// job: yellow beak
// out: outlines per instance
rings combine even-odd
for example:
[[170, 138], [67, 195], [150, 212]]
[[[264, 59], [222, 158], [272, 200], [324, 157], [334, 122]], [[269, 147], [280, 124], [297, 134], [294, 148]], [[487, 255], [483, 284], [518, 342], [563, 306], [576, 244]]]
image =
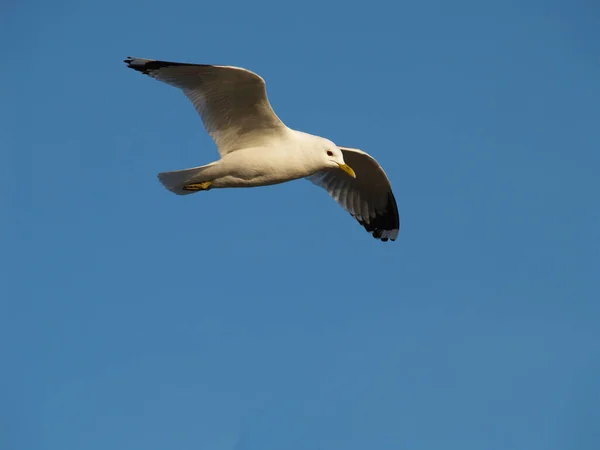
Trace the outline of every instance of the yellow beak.
[[339, 164], [340, 169], [341, 169], [349, 175], [354, 178], [356, 178], [356, 175], [354, 171], [349, 165], [345, 164]]

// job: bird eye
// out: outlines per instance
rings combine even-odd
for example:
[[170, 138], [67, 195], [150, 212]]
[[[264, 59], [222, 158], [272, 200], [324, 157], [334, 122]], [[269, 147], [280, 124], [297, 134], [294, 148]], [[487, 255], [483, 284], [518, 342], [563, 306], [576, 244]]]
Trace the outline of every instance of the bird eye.
[[333, 157], [333, 152], [328, 150], [327, 153], [327, 155], [331, 157], [332, 155]]

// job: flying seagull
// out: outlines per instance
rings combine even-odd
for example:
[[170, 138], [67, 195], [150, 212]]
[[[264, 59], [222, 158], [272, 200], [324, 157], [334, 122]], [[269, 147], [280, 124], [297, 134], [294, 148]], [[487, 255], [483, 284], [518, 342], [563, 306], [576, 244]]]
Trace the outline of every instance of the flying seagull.
[[172, 62], [130, 57], [124, 60], [128, 67], [182, 90], [200, 115], [207, 131], [217, 145], [221, 159], [206, 165], [182, 170], [159, 173], [158, 178], [167, 189], [181, 196], [215, 188], [251, 187], [271, 185], [304, 178], [323, 188], [374, 237], [383, 241], [396, 240], [399, 230], [399, 216], [396, 201], [386, 174], [375, 159], [361, 150], [338, 146], [327, 139], [290, 129], [276, 115], [268, 100], [265, 81], [258, 75], [246, 69], [236, 67]]

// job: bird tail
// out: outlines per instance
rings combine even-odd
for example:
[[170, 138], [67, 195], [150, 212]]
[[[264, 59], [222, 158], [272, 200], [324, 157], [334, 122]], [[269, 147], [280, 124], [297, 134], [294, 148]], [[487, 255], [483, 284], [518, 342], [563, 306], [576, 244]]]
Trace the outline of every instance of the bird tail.
[[174, 171], [159, 173], [158, 178], [165, 188], [178, 195], [185, 195], [194, 193], [200, 191], [190, 190], [185, 190], [184, 186], [191, 184], [200, 183], [212, 180], [204, 173], [206, 169], [213, 165], [213, 163], [207, 165], [186, 169]]

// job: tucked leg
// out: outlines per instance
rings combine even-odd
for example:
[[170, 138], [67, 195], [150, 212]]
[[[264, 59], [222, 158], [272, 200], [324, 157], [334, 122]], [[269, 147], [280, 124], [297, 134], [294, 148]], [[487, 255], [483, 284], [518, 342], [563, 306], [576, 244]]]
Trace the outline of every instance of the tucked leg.
[[187, 191], [207, 191], [211, 189], [212, 182], [210, 181], [200, 183], [190, 184], [183, 186], [183, 189]]

